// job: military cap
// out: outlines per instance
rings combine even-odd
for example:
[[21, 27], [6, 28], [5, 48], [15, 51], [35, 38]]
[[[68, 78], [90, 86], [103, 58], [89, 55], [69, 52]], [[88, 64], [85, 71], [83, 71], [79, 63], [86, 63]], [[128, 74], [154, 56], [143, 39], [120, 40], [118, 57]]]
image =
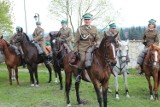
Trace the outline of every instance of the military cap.
[[156, 22], [156, 20], [152, 19], [151, 18], [148, 22], [150, 23], [148, 24], [155, 24]]
[[61, 23], [62, 24], [66, 24], [69, 23], [65, 20], [62, 20]]
[[92, 19], [93, 17], [93, 15], [89, 13], [87, 13], [82, 16], [84, 19]]
[[42, 22], [38, 21], [37, 20], [36, 25], [41, 25], [41, 23]]
[[50, 42], [46, 42], [46, 45], [50, 45]]
[[17, 26], [16, 29], [17, 32], [19, 30], [19, 26]]
[[114, 23], [113, 23], [109, 25], [111, 29], [112, 28], [116, 28], [116, 24]]

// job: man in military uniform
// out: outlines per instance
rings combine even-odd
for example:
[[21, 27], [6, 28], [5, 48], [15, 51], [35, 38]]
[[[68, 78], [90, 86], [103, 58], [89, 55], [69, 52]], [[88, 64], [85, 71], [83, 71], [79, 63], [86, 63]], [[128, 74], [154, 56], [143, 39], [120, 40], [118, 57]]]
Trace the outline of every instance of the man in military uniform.
[[[79, 27], [78, 27], [75, 38], [75, 44], [74, 51], [78, 52], [80, 55], [80, 61], [78, 65], [78, 76], [76, 77], [76, 81], [79, 82], [81, 78], [81, 75], [82, 69], [83, 71], [85, 66], [88, 70], [90, 70], [91, 64], [91, 52], [93, 51], [95, 43], [97, 43], [98, 39], [99, 39], [98, 34], [97, 28], [96, 27], [91, 25], [92, 20], [93, 16], [91, 14], [87, 13], [84, 15], [83, 16], [84, 22], [85, 24]], [[84, 67], [84, 63], [85, 61], [85, 65]], [[86, 58], [86, 62], [85, 60]]]
[[118, 39], [120, 41], [121, 40], [119, 34], [119, 33], [116, 28], [116, 24], [114, 23], [110, 24], [109, 27], [110, 27], [108, 31], [105, 32], [107, 36], [115, 36], [118, 32], [118, 36], [115, 38], [118, 43]]
[[[39, 52], [39, 55], [40, 53], [43, 57], [44, 55], [47, 56], [47, 55], [45, 47], [45, 43], [44, 34], [44, 30], [41, 26], [41, 22], [39, 21], [37, 21], [36, 24], [37, 27], [35, 29], [33, 33], [33, 41], [39, 44], [42, 49], [43, 52]], [[38, 47], [37, 46], [37, 48], [38, 48]]]
[[145, 30], [144, 35], [142, 41], [142, 42], [145, 46], [143, 51], [139, 54], [137, 61], [137, 64], [136, 69], [140, 70], [139, 71], [139, 74], [142, 74], [143, 72], [143, 62], [146, 55], [148, 51], [148, 47], [152, 44], [154, 43], [158, 45], [159, 44], [158, 31], [156, 27], [156, 20], [152, 19], [150, 20], [149, 21], [148, 28]]
[[73, 37], [71, 30], [67, 25], [68, 22], [66, 20], [62, 20], [61, 22], [62, 28], [61, 27], [59, 31], [60, 37], [64, 42], [64, 45], [68, 52], [71, 52], [69, 51], [73, 50], [72, 43], [71, 45], [72, 35]]

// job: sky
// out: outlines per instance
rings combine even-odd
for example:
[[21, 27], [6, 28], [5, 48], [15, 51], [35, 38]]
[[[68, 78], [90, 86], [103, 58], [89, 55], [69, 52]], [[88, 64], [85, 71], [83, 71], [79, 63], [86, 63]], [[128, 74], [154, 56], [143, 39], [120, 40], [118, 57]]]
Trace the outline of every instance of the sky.
[[[159, 25], [160, 23], [160, 14], [159, 12], [160, 8], [159, 3], [160, 5], [160, 0], [151, 0], [153, 1], [147, 0], [111, 0], [112, 5], [115, 10], [119, 10], [120, 14], [120, 19], [114, 22], [117, 23], [118, 28], [119, 27], [123, 27], [138, 26], [145, 26], [147, 25], [149, 20], [153, 18], [153, 19], [157, 20], [157, 25]], [[61, 26], [59, 21], [50, 18], [48, 10], [49, 2], [51, 0], [25, 0], [26, 1], [26, 5], [27, 23], [27, 33], [32, 34], [36, 26], [34, 17], [35, 13], [38, 13], [40, 16], [40, 20], [42, 23], [42, 27], [46, 29], [45, 30], [46, 33], [50, 31], [58, 31]], [[18, 26], [22, 26], [23, 27], [25, 32], [26, 32], [25, 25], [24, 3], [24, 0], [12, 0], [14, 1], [13, 11], [14, 15], [14, 27]]]

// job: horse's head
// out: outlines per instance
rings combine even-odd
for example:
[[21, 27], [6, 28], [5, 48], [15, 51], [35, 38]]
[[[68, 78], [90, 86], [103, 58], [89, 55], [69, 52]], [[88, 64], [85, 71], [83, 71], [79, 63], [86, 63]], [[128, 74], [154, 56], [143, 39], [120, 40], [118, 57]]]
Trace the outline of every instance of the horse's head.
[[24, 43], [25, 41], [29, 42], [30, 41], [28, 36], [24, 33], [22, 32], [20, 32], [16, 34], [14, 38], [14, 42], [17, 43]]
[[159, 68], [160, 60], [160, 47], [154, 44], [152, 44], [149, 48], [148, 52], [149, 50], [149, 57], [150, 59], [149, 60], [153, 67], [154, 68]]
[[51, 47], [54, 55], [55, 54], [56, 56], [60, 51], [61, 53], [62, 47], [62, 41], [58, 38], [53, 38], [55, 39], [51, 40]]
[[127, 59], [129, 47], [128, 44], [129, 46], [129, 40], [125, 41], [118, 41], [119, 45], [118, 52], [117, 51], [117, 55], [124, 63]]
[[1, 36], [0, 39], [0, 50], [3, 50], [9, 46], [10, 46], [8, 42], [3, 39], [3, 36]]
[[116, 56], [115, 52], [116, 54], [115, 47], [116, 42], [114, 37], [112, 36], [105, 36], [102, 41], [99, 48], [100, 49], [100, 53], [105, 57], [106, 62], [110, 64], [111, 66], [115, 66], [117, 62], [116, 61]]

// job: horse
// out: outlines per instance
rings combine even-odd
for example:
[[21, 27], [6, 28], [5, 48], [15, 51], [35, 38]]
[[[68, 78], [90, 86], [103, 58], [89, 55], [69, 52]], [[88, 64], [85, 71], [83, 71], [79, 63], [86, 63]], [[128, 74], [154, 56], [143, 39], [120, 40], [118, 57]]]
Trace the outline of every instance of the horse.
[[57, 75], [58, 73], [60, 84], [60, 90], [64, 89], [63, 88], [62, 79], [61, 68], [65, 68], [64, 67], [63, 61], [64, 57], [67, 53], [62, 41], [60, 39], [59, 37], [58, 39], [59, 33], [57, 32], [56, 32], [51, 35], [50, 33], [50, 41], [53, 54], [53, 61], [52, 61], [54, 66], [55, 76], [57, 79]]
[[[99, 107], [102, 107], [102, 97], [103, 95], [103, 101], [104, 107], [107, 107], [107, 96], [108, 84], [111, 72], [112, 72], [112, 67], [110, 66], [114, 66], [116, 63], [115, 49], [115, 45], [114, 44], [116, 43], [115, 39], [117, 36], [118, 35], [112, 36], [108, 36], [105, 34], [103, 35], [105, 36], [102, 40], [100, 44], [99, 48], [95, 48], [95, 49], [93, 52], [93, 58], [92, 65], [90, 69], [84, 69], [81, 75], [81, 76], [83, 80], [88, 82], [92, 82], [96, 93], [97, 94], [97, 98], [99, 105]], [[74, 54], [74, 52], [71, 52], [65, 56], [64, 61], [65, 79], [65, 89], [67, 106], [69, 107], [71, 106], [70, 101], [69, 93], [71, 88], [72, 80], [72, 72], [76, 77], [78, 74], [76, 66], [75, 66], [72, 66], [72, 63], [70, 63], [70, 61], [73, 62], [74, 65], [76, 65], [77, 62], [78, 64], [78, 60], [73, 61], [74, 57], [75, 59], [76, 57]], [[83, 103], [80, 99], [79, 92], [79, 88], [80, 82], [75, 82], [76, 95], [77, 97], [78, 104], [83, 104]], [[100, 86], [102, 87], [102, 96], [101, 97]]]
[[[153, 96], [153, 90], [155, 91], [155, 100], [158, 100], [158, 89], [160, 82], [160, 70], [159, 72], [160, 68], [159, 66], [160, 62], [160, 47], [154, 44], [151, 44], [148, 49], [148, 51], [144, 60], [143, 66], [143, 70], [145, 74], [146, 79], [147, 79], [150, 92], [150, 100], [153, 100], [154, 99]], [[154, 85], [154, 90], [153, 88], [152, 90], [152, 86], [150, 78], [151, 76], [153, 77]]]
[[[37, 67], [39, 63], [44, 63], [47, 68], [49, 72], [49, 79], [48, 83], [50, 83], [52, 80], [52, 71], [51, 66], [44, 61], [44, 60], [38, 53], [36, 46], [30, 41], [28, 36], [24, 33], [17, 33], [16, 36], [15, 41], [16, 43], [20, 43], [20, 44], [22, 47], [22, 49], [24, 53], [24, 59], [27, 65], [28, 71], [29, 69], [30, 77], [31, 86], [39, 86], [39, 82], [38, 77]], [[35, 82], [34, 77], [34, 75], [36, 80]]]
[[0, 39], [0, 50], [4, 53], [5, 59], [5, 63], [7, 66], [7, 67], [9, 74], [9, 82], [11, 86], [12, 84], [12, 77], [13, 73], [12, 70], [16, 71], [15, 72], [15, 74], [17, 85], [19, 85], [18, 74], [18, 66], [21, 62], [21, 60], [20, 56], [18, 56], [13, 48], [8, 42], [3, 39], [3, 36], [1, 36]]
[[113, 70], [115, 82], [116, 92], [115, 90], [116, 94], [115, 92], [116, 99], [119, 99], [118, 88], [118, 75], [123, 74], [125, 84], [126, 96], [127, 97], [129, 98], [130, 96], [129, 97], [128, 84], [127, 79], [128, 65], [127, 59], [128, 53], [129, 47], [128, 49], [129, 40], [125, 41], [118, 41], [119, 45], [117, 52], [116, 58], [117, 62], [116, 66], [114, 66]]

